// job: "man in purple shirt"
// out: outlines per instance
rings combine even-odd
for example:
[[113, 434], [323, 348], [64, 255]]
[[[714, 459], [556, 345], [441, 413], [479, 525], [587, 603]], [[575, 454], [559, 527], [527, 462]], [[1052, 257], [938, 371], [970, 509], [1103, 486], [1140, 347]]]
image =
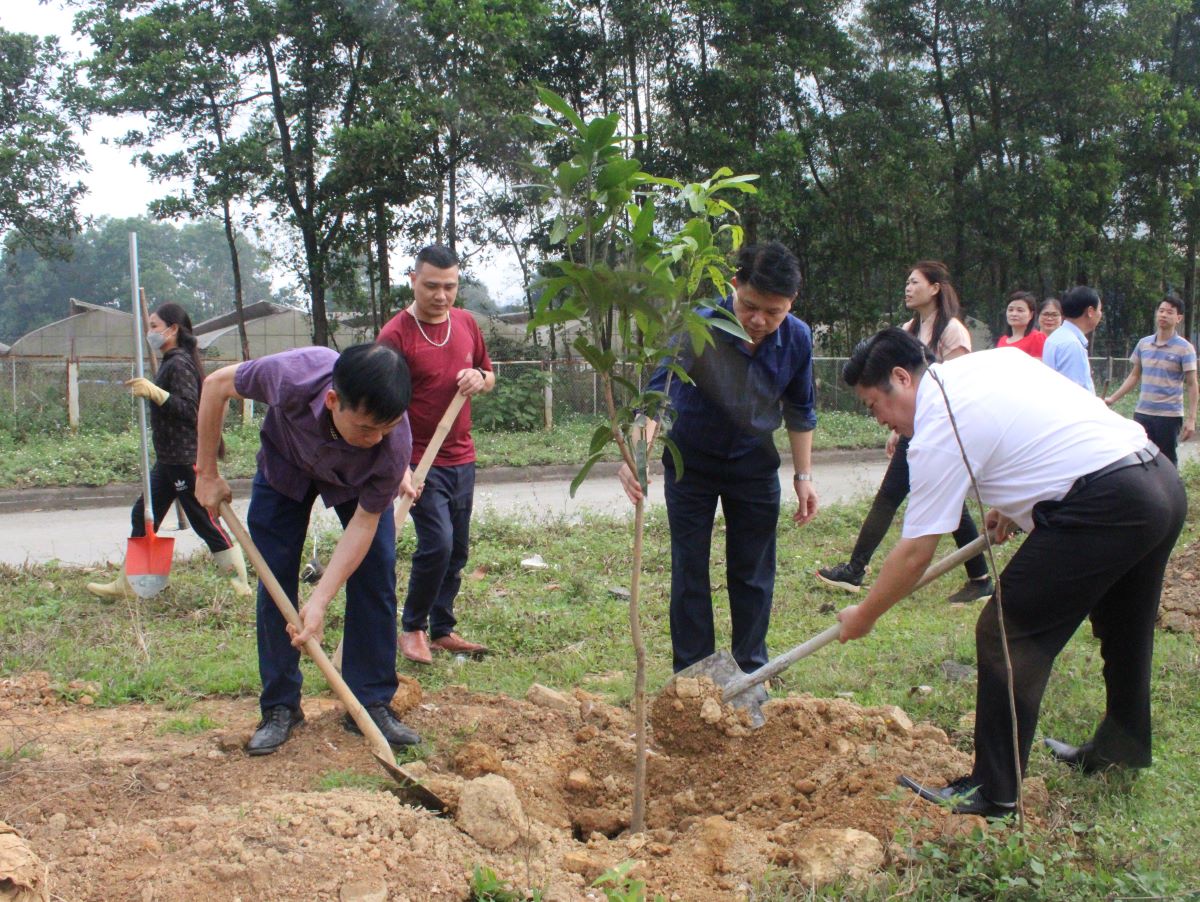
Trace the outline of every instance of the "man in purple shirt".
[[[292, 729], [302, 722], [299, 649], [310, 638], [321, 638], [326, 608], [339, 589], [346, 586], [343, 674], [352, 691], [393, 746], [419, 743], [419, 736], [396, 718], [389, 705], [396, 689], [395, 525], [391, 506], [399, 491], [414, 495], [408, 468], [412, 438], [405, 412], [412, 396], [406, 361], [392, 349], [374, 343], [353, 346], [341, 354], [324, 347], [305, 347], [221, 368], [206, 379], [199, 406], [196, 497], [212, 512], [233, 495], [217, 469], [217, 449], [229, 400], [249, 398], [270, 405], [263, 423], [248, 517], [249, 534], [289, 597], [296, 603], [301, 557], [312, 506], [317, 496], [335, 510], [345, 529], [320, 580], [300, 612], [304, 630], [294, 634], [260, 583], [256, 604], [262, 719], [246, 748], [250, 755], [270, 754], [286, 741]], [[358, 731], [347, 715], [345, 728]]]

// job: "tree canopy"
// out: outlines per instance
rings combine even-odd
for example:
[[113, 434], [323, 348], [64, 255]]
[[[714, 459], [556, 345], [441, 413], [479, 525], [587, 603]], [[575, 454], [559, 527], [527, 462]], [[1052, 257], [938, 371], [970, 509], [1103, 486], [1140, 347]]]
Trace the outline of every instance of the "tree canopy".
[[[530, 173], [559, 161], [566, 148], [543, 145], [531, 122], [537, 84], [554, 91], [585, 117], [616, 115], [646, 167], [687, 184], [725, 166], [759, 175], [759, 191], [740, 211], [748, 240], [780, 239], [799, 255], [807, 283], [797, 311], [819, 326], [826, 351], [838, 352], [881, 323], [902, 317], [901, 288], [909, 264], [927, 256], [948, 261], [969, 315], [999, 328], [1007, 294], [1018, 288], [1049, 296], [1086, 280], [1105, 296], [1106, 320], [1097, 349], [1124, 354], [1129, 337], [1150, 327], [1150, 310], [1164, 292], [1180, 293], [1193, 311], [1200, 222], [1200, 0], [1037, 0], [1015, 5], [972, 0], [743, 0], [473, 0], [469, 2], [358, 0], [81, 0], [77, 27], [98, 49], [87, 65], [95, 114], [138, 110], [148, 127], [128, 137], [152, 169], [188, 179], [192, 188], [159, 205], [158, 214], [218, 215], [231, 201], [284, 229], [314, 314], [314, 341], [324, 342], [329, 305], [367, 305], [381, 322], [393, 307], [392, 257], [434, 240], [458, 248], [469, 268], [485, 265], [498, 242], [517, 252], [529, 304], [550, 256], [544, 197]], [[55, 50], [41, 47], [42, 68], [54, 72]], [[164, 154], [151, 139], [169, 138], [178, 149]], [[364, 291], [329, 292], [338, 285], [365, 285]]]

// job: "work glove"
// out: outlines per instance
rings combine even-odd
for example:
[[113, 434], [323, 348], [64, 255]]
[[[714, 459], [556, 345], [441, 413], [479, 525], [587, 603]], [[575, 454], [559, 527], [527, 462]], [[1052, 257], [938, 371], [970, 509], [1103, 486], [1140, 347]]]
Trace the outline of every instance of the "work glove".
[[153, 382], [143, 377], [136, 377], [124, 383], [130, 387], [132, 395], [136, 397], [143, 397], [148, 399], [158, 406], [164, 405], [170, 396], [168, 392], [158, 386]]

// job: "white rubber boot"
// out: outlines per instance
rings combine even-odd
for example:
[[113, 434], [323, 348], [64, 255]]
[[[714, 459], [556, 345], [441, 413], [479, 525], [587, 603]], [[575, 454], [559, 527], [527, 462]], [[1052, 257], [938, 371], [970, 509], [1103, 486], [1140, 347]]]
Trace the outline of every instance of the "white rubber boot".
[[254, 591], [249, 584], [246, 564], [240, 546], [235, 543], [230, 548], [214, 554], [214, 560], [222, 570], [229, 574], [229, 583], [235, 594], [239, 596], [246, 597], [253, 595]]
[[96, 596], [108, 600], [113, 600], [133, 597], [135, 593], [126, 578], [124, 561], [122, 562], [116, 579], [110, 583], [91, 582], [86, 585], [87, 591]]

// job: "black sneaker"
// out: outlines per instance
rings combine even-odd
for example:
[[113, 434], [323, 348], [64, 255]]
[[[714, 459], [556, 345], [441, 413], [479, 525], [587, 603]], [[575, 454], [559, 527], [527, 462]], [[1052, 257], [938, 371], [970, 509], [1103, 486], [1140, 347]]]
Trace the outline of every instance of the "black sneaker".
[[816, 571], [817, 577], [826, 584], [836, 588], [855, 593], [860, 591], [865, 571], [855, 568], [851, 563], [842, 563], [830, 567], [820, 568]]
[[946, 599], [948, 604], [958, 604], [969, 603], [977, 600], [989, 598], [995, 593], [994, 585], [990, 576], [980, 580], [970, 579], [956, 592]]
[[270, 707], [264, 712], [255, 732], [245, 747], [246, 752], [253, 756], [265, 755], [275, 752], [289, 737], [291, 732], [306, 719], [300, 708], [292, 709], [284, 705]]
[[[364, 706], [371, 719], [380, 730], [390, 745], [395, 746], [417, 745], [421, 740], [419, 735], [400, 721], [385, 702]], [[361, 731], [347, 712], [343, 718], [343, 726], [347, 731], [361, 735]]]

